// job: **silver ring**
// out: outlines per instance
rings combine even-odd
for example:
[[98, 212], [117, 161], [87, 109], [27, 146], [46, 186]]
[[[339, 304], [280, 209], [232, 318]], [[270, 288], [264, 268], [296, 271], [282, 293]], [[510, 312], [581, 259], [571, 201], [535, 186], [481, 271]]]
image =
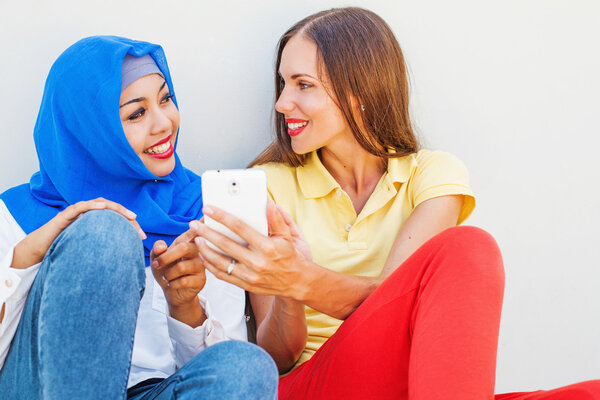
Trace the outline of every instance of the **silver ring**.
[[234, 269], [236, 261], [234, 260], [236, 259], [232, 259], [226, 271], [227, 275], [231, 275]]

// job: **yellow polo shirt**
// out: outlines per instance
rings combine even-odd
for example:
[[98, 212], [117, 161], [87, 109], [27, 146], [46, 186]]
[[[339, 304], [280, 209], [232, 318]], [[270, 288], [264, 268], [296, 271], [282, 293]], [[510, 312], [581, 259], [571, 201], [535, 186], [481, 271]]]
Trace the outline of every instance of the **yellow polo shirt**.
[[[446, 195], [465, 195], [465, 200], [458, 219], [459, 224], [468, 218], [475, 206], [475, 199], [469, 185], [468, 171], [459, 159], [450, 154], [437, 151], [423, 150], [405, 157], [389, 159], [387, 168], [358, 217], [349, 197], [322, 164], [316, 152], [312, 153], [304, 166], [292, 167], [277, 163], [271, 163], [258, 166], [267, 173], [268, 191], [273, 200], [293, 217], [309, 243], [314, 262], [324, 267], [341, 273], [374, 277], [380, 274], [399, 230], [415, 208], [425, 200]], [[306, 307], [306, 315], [308, 327], [308, 339], [307, 344], [296, 366], [308, 360], [323, 343], [334, 334], [343, 321], [331, 317]]]

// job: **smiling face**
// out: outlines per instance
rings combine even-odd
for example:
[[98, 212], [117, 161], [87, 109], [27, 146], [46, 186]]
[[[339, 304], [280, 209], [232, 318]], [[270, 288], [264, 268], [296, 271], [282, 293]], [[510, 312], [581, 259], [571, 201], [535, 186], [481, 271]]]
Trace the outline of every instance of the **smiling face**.
[[175, 166], [174, 148], [180, 119], [178, 110], [173, 102], [164, 78], [157, 74], [151, 74], [138, 79], [128, 86], [121, 92], [120, 103], [120, 116], [125, 136], [133, 149], [150, 172], [160, 177], [165, 176], [172, 172]]
[[349, 126], [340, 109], [328, 92], [329, 84], [327, 76], [323, 72], [319, 78], [319, 69], [316, 44], [301, 35], [296, 35], [289, 40], [283, 50], [279, 67], [279, 74], [285, 85], [275, 105], [275, 109], [280, 113], [284, 114], [293, 149], [296, 154], [305, 154], [324, 147], [335, 146], [339, 141], [355, 140]]

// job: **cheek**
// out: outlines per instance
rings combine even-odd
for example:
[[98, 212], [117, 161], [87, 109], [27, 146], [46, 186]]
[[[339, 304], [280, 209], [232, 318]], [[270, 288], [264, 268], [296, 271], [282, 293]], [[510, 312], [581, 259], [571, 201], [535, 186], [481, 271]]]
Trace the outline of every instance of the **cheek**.
[[144, 152], [145, 146], [145, 136], [143, 127], [139, 124], [132, 124], [124, 123], [123, 128], [125, 135], [129, 143], [133, 149], [138, 155]]
[[176, 134], [180, 121], [180, 115], [179, 111], [172, 102], [171, 106], [168, 111], [168, 117], [170, 120], [172, 124], [173, 130], [173, 134]]

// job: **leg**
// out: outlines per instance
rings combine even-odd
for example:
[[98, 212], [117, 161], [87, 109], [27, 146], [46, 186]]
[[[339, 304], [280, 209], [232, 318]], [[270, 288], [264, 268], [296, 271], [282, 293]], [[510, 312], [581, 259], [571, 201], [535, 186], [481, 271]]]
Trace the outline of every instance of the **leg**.
[[175, 398], [183, 400], [188, 399], [244, 399], [269, 400], [276, 399], [277, 392], [278, 376], [276, 367], [270, 356], [260, 348], [247, 342], [231, 341], [225, 341], [212, 346], [203, 351], [170, 377], [149, 387], [143, 392], [128, 397], [129, 400], [166, 400]]
[[514, 393], [500, 394], [495, 396], [495, 400], [600, 400], [600, 380], [592, 380], [562, 387], [552, 390], [543, 390], [531, 392]]
[[501, 256], [493, 238], [482, 230], [471, 227], [455, 227], [447, 230], [428, 241], [392, 274], [341, 326], [310, 360], [280, 380], [280, 399], [330, 399], [334, 398], [355, 399], [443, 399], [448, 400], [491, 399], [493, 395], [497, 344], [504, 280]]
[[125, 394], [137, 314], [145, 280], [142, 246], [136, 231], [126, 219], [111, 211], [90, 211], [82, 216], [64, 231], [54, 242], [41, 265], [28, 297], [17, 332], [0, 375], [0, 389], [3, 399], [92, 399], [102, 392], [104, 398], [123, 398]]

